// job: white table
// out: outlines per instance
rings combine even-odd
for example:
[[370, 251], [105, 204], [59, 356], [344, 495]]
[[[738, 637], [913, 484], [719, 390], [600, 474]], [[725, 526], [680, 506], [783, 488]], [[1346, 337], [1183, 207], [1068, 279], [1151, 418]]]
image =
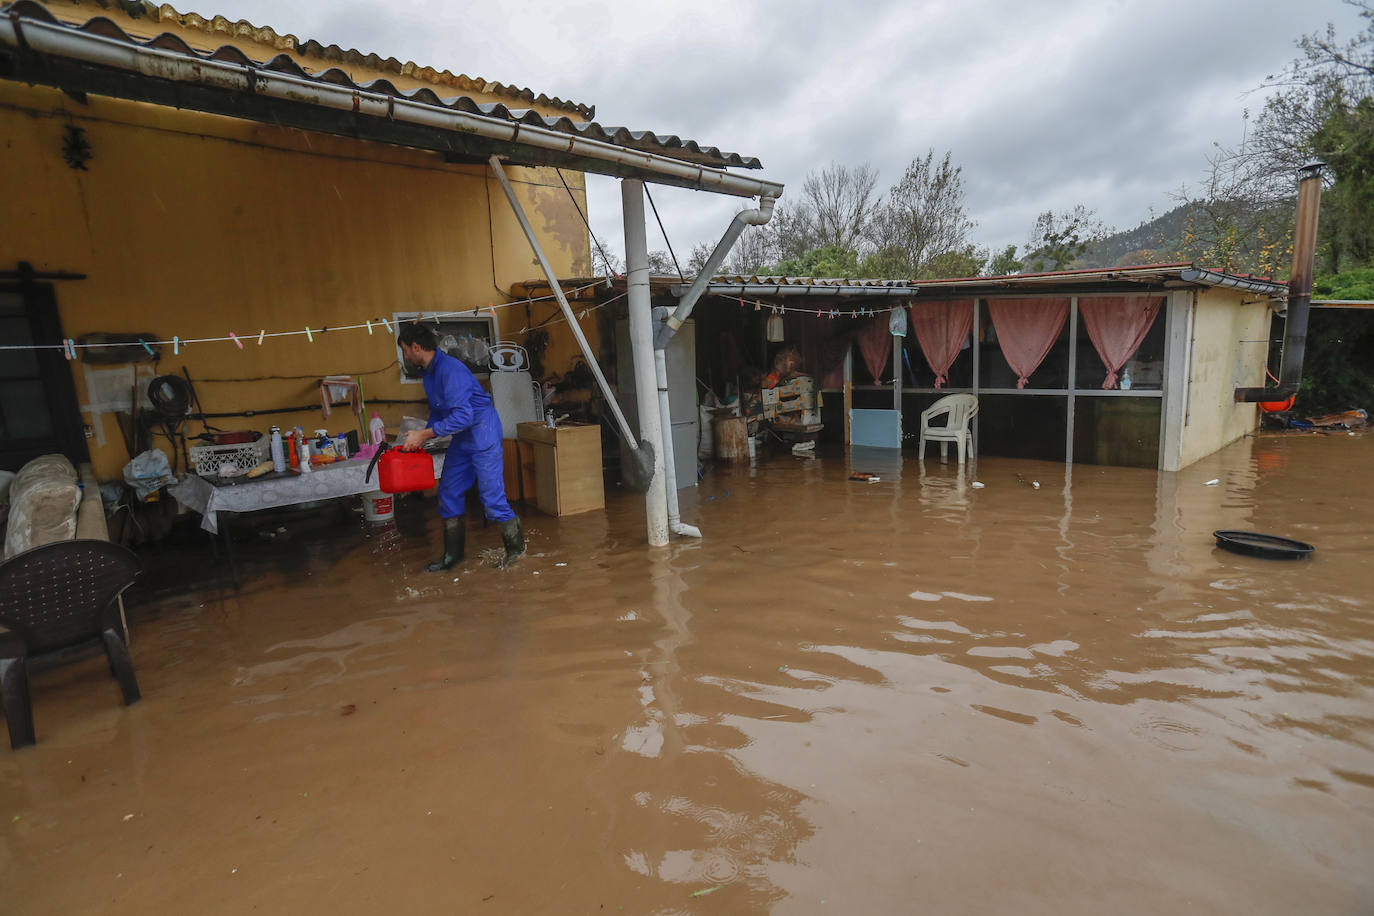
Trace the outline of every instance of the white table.
[[[196, 475], [187, 475], [167, 490], [180, 504], [202, 515], [201, 527], [214, 535], [220, 532], [219, 512], [244, 513], [372, 492], [379, 489], [377, 471], [365, 482], [364, 477], [369, 461], [355, 459], [321, 466], [303, 474], [294, 471], [268, 474], [256, 479], [238, 478], [219, 484]], [[231, 574], [236, 584], [238, 580], [227, 529], [224, 533]], [[432, 453], [437, 481], [444, 463], [444, 452]]]

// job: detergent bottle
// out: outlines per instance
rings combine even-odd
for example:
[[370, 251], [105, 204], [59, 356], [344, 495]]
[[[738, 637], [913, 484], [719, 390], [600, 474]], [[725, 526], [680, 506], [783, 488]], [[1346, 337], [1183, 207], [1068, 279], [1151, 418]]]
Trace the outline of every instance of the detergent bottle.
[[386, 441], [386, 435], [385, 424], [376, 411], [374, 411], [369, 424], [369, 440], [372, 445], [379, 445]]

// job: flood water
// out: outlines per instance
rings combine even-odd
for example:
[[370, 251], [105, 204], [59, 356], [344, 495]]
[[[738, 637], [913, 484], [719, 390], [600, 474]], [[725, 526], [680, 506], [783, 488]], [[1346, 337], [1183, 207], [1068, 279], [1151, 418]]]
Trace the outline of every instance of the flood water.
[[[683, 506], [707, 537], [654, 552], [645, 548], [641, 499], [612, 493], [608, 512], [556, 520], [527, 513], [532, 555], [509, 573], [485, 568], [475, 554], [500, 542], [495, 528], [471, 530], [468, 561], [451, 577], [420, 571], [438, 537], [431, 504], [407, 506], [399, 528], [366, 534], [362, 523], [242, 545], [245, 587], [235, 594], [211, 586], [133, 608], [133, 652], [144, 701], [125, 709], [99, 657], [34, 676], [37, 747], [0, 754], [0, 913], [1002, 913], [1374, 913], [1374, 436], [1267, 437], [1235, 445], [1178, 474], [985, 458], [962, 478], [953, 466], [865, 455], [775, 459], [751, 469], [715, 470]], [[1273, 562], [1216, 551], [1210, 532], [1224, 527], [1283, 533], [1318, 546], [1309, 561]], [[848, 482], [850, 469], [881, 474], [879, 483]]]

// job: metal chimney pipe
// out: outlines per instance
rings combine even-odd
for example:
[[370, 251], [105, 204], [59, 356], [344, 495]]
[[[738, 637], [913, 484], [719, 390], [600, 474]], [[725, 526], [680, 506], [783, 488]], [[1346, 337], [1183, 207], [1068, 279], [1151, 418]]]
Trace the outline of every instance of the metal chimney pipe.
[[1310, 308], [1321, 192], [1321, 173], [1324, 163], [1313, 161], [1299, 169], [1299, 187], [1294, 239], [1293, 265], [1291, 270], [1280, 378], [1277, 387], [1239, 388], [1235, 390], [1235, 401], [1242, 402], [1281, 401], [1297, 393], [1302, 373]]

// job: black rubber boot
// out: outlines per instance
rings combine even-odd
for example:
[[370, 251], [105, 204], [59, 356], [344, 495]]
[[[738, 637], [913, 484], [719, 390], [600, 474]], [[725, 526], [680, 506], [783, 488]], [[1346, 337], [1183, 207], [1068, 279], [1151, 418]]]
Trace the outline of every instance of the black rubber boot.
[[505, 549], [505, 556], [499, 565], [503, 568], [508, 568], [526, 554], [526, 545], [518, 517], [509, 520], [499, 523], [499, 527]]
[[464, 559], [465, 551], [466, 526], [464, 516], [444, 519], [443, 524], [444, 555], [439, 559], [428, 564], [425, 569], [429, 572], [440, 572], [448, 570]]

